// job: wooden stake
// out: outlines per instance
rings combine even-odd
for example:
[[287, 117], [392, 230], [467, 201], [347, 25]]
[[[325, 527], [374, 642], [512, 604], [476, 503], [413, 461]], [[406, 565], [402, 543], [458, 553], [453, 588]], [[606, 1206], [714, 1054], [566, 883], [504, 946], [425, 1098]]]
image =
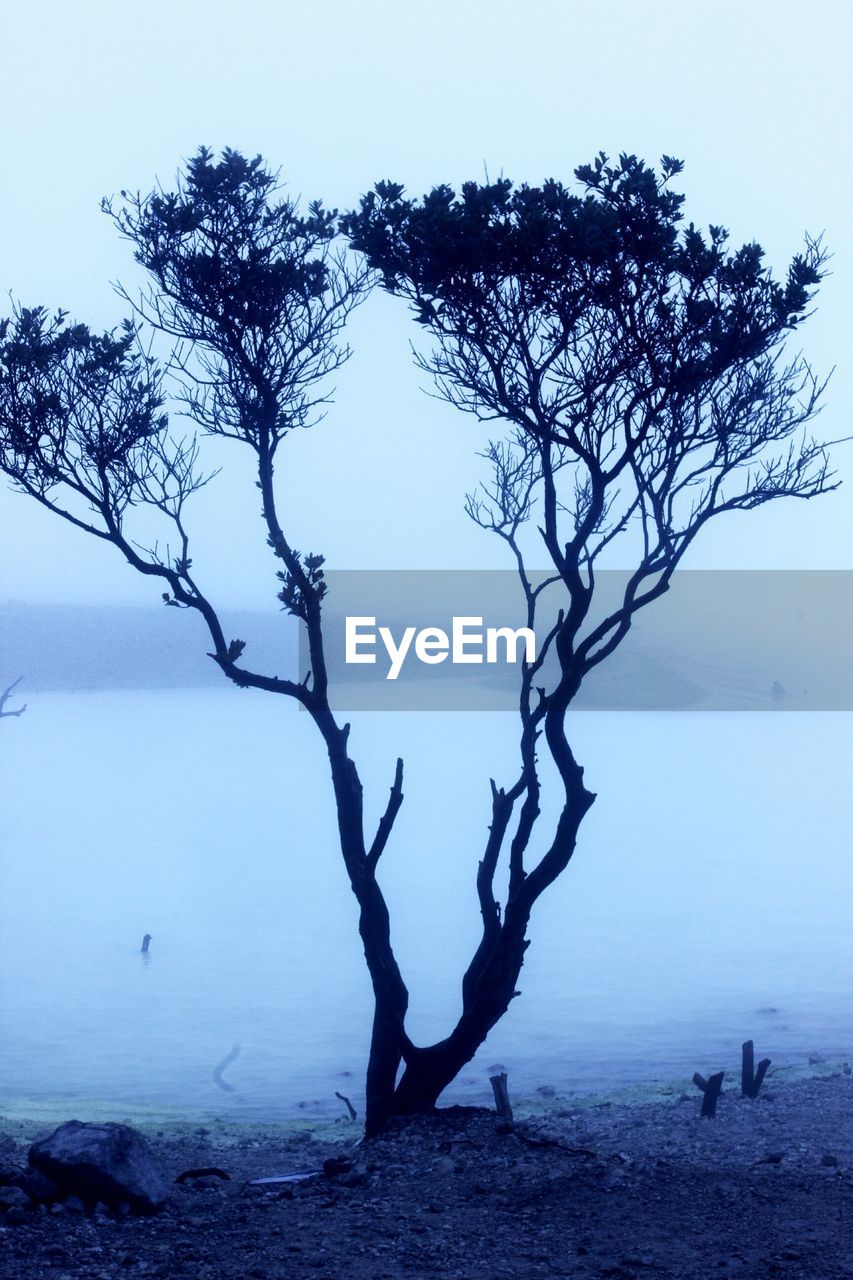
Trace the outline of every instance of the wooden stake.
[[507, 1086], [507, 1074], [503, 1072], [489, 1078], [493, 1090], [498, 1118], [503, 1122], [509, 1124], [513, 1124], [513, 1114], [509, 1098]]
[[756, 1070], [754, 1066], [754, 1048], [752, 1039], [742, 1044], [742, 1065], [741, 1080], [742, 1096], [750, 1098], [757, 1097], [767, 1070], [771, 1063], [771, 1059], [764, 1059], [759, 1062]]
[[725, 1072], [721, 1071], [710, 1076], [707, 1080], [697, 1072], [693, 1077], [693, 1083], [704, 1093], [701, 1111], [702, 1116], [708, 1118], [714, 1118], [716, 1113], [716, 1105], [720, 1095]]

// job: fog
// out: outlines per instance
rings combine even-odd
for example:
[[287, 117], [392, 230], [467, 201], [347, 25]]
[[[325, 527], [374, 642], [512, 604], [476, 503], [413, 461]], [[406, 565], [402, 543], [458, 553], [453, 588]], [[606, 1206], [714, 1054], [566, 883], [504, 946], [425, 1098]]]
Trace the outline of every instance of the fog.
[[[850, 353], [850, 21], [835, 3], [756, 5], [613, 4], [596, 9], [573, 1], [324, 4], [151, 1], [143, 7], [45, 1], [6, 8], [0, 40], [4, 104], [0, 136], [0, 287], [23, 303], [61, 307], [94, 326], [111, 327], [127, 312], [111, 285], [138, 281], [130, 252], [97, 206], [105, 194], [169, 183], [200, 144], [264, 154], [290, 193], [348, 209], [375, 180], [390, 176], [418, 195], [434, 184], [504, 174], [519, 182], [563, 178], [600, 151], [683, 157], [687, 219], [728, 225], [734, 243], [758, 239], [779, 273], [809, 234], [823, 234], [834, 255], [814, 313], [796, 340], [820, 374], [835, 369], [816, 430], [828, 440], [851, 434]], [[335, 1090], [360, 1095], [371, 1007], [352, 898], [339, 859], [325, 752], [307, 717], [283, 700], [162, 670], [138, 676], [146, 632], [126, 662], [110, 647], [107, 680], [97, 631], [110, 628], [108, 612], [65, 646], [63, 674], [28, 685], [18, 649], [0, 659], [0, 688], [20, 674], [27, 713], [1, 725], [0, 1002], [4, 1046], [0, 1098], [79, 1096], [266, 1115], [332, 1114]], [[852, 726], [850, 714], [584, 713], [574, 723], [578, 754], [598, 795], [568, 874], [537, 907], [519, 1001], [454, 1087], [454, 1098], [484, 1100], [489, 1066], [503, 1062], [520, 1091], [585, 1089], [677, 1075], [729, 1063], [747, 1035], [776, 1062], [853, 1053], [848, 1007]], [[463, 497], [477, 482], [489, 429], [427, 395], [409, 354], [414, 332], [402, 303], [373, 293], [347, 327], [353, 358], [335, 377], [334, 401], [323, 424], [286, 440], [277, 472], [282, 514], [293, 544], [324, 553], [331, 569], [507, 569], [505, 549], [466, 518]], [[513, 720], [504, 714], [362, 714], [354, 718], [353, 743], [374, 821], [385, 801], [397, 755], [406, 757], [406, 799], [383, 868], [399, 958], [412, 990], [412, 1036], [419, 1041], [449, 1031], [478, 922], [474, 879], [488, 821], [488, 778], [512, 775]], [[169, 629], [193, 626], [106, 547], [2, 487], [0, 606], [137, 606], [167, 613]], [[189, 519], [195, 575], [206, 594], [236, 621], [265, 611], [270, 662], [276, 661], [277, 587], [248, 461], [231, 441], [205, 441], [205, 463], [224, 472], [194, 500]], [[833, 454], [842, 487], [812, 502], [783, 502], [715, 522], [689, 553], [688, 568], [853, 569], [852, 452], [843, 444]], [[212, 1069], [239, 1043], [225, 1091]], [[154, 935], [147, 964], [138, 950], [144, 932]], [[196, 656], [209, 681], [204, 637]]]
[[[55, 2], [13, 7], [4, 17], [0, 68], [5, 88], [1, 135], [0, 286], [24, 302], [63, 307], [94, 325], [111, 326], [125, 314], [111, 281], [135, 282], [132, 254], [97, 207], [103, 195], [171, 183], [180, 165], [202, 143], [265, 155], [291, 193], [349, 208], [380, 177], [393, 177], [418, 194], [435, 184], [504, 173], [519, 182], [563, 178], [598, 152], [635, 152], [654, 163], [663, 152], [685, 159], [686, 217], [729, 226], [733, 243], [757, 238], [781, 272], [808, 232], [824, 235], [834, 254], [816, 313], [800, 334], [803, 349], [820, 372], [838, 366], [819, 428], [829, 438], [848, 435], [852, 395], [847, 355], [851, 181], [846, 155], [850, 112], [850, 22], [831, 2], [816, 3], [806, 24], [793, 1], [766, 8], [725, 1], [711, 14], [676, 3], [614, 4], [599, 12], [577, 2], [404, 5], [385, 0], [325, 4], [321, 21], [308, 5], [253, 3], [236, 12], [229, 3], [147, 3], [143, 14], [91, 0], [72, 7]], [[320, 428], [291, 437], [278, 465], [281, 492], [295, 544], [322, 550], [332, 568], [507, 567], [501, 546], [466, 519], [462, 499], [480, 475], [475, 455], [489, 431], [422, 393], [423, 380], [410, 363], [405, 306], [375, 293], [350, 321], [353, 360], [336, 377], [335, 403]], [[157, 589], [135, 578], [113, 553], [63, 528], [29, 501], [2, 493], [0, 513], [7, 531], [1, 596], [12, 600], [157, 602]], [[244, 607], [274, 607], [274, 586], [249, 473], [238, 448], [220, 442], [206, 451], [212, 465], [227, 460], [229, 473], [196, 498], [191, 516], [196, 570], [211, 596]], [[690, 554], [690, 567], [853, 567], [853, 521], [847, 492], [809, 504], [775, 504], [709, 528]], [[850, 451], [841, 450], [836, 464], [847, 475]]]
[[[362, 1113], [371, 995], [356, 930], [356, 908], [340, 864], [323, 752], [307, 718], [273, 697], [224, 691], [46, 694], [0, 742], [5, 787], [14, 801], [4, 812], [0, 996], [4, 1097], [75, 1095], [91, 1108], [97, 1100], [257, 1117], [324, 1118], [342, 1113], [334, 1091], [349, 1095]], [[811, 1052], [837, 1058], [851, 1053], [848, 978], [853, 958], [849, 856], [853, 746], [849, 715], [631, 713], [577, 714], [574, 737], [591, 786], [599, 793], [571, 868], [536, 909], [518, 1000], [450, 1091], [447, 1100], [486, 1102], [490, 1066], [504, 1064], [519, 1098], [550, 1088], [564, 1095], [690, 1075], [694, 1069], [736, 1066], [741, 1041], [749, 1036], [778, 1065], [803, 1065]], [[399, 749], [407, 761], [406, 799], [383, 865], [396, 951], [411, 990], [410, 1031], [417, 1043], [446, 1035], [460, 1008], [460, 979], [480, 930], [474, 881], [488, 817], [487, 777], [507, 775], [512, 760], [513, 716], [367, 715], [354, 731], [353, 751], [364, 767], [370, 819], [377, 819]], [[236, 1043], [239, 1053], [218, 1085], [212, 1071]], [[148, 958], [138, 951], [144, 931], [153, 935]]]

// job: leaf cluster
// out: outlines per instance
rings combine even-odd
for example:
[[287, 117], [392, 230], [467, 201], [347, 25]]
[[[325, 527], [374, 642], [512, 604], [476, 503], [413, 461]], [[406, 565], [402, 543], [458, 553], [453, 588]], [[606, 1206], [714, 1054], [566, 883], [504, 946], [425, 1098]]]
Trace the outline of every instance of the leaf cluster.
[[736, 361], [755, 358], [804, 316], [824, 260], [815, 244], [792, 260], [784, 285], [773, 280], [757, 243], [729, 252], [726, 230], [714, 225], [704, 234], [693, 224], [681, 227], [683, 196], [670, 190], [669, 182], [683, 167], [680, 161], [664, 156], [659, 175], [635, 156], [624, 155], [612, 166], [603, 154], [574, 172], [585, 193], [580, 194], [551, 179], [538, 188], [510, 182], [464, 183], [458, 196], [447, 184], [435, 187], [420, 200], [406, 198], [401, 184], [380, 181], [342, 221], [343, 231], [379, 274], [385, 289], [409, 298], [418, 321], [443, 337], [495, 343], [506, 333], [508, 353], [523, 343], [555, 362], [573, 334], [589, 328], [592, 319], [608, 328], [617, 323], [625, 361], [645, 358], [659, 378], [684, 386], [713, 375]]
[[37, 308], [20, 308], [0, 323], [0, 465], [18, 486], [43, 500], [63, 483], [88, 504], [103, 504], [115, 519], [131, 504], [146, 500], [150, 483], [161, 468], [163, 448], [168, 426], [160, 369], [138, 346], [136, 327], [127, 320], [116, 330], [96, 335], [84, 324], [68, 324], [66, 313]]
[[309, 553], [303, 555], [293, 548], [287, 556], [293, 566], [277, 572], [276, 576], [282, 585], [277, 597], [281, 602], [283, 610], [308, 622], [309, 610], [309, 599], [319, 603], [327, 594], [327, 586], [322, 567], [325, 562], [323, 555]]
[[[406, 298], [434, 345], [414, 350], [417, 364], [433, 378], [439, 396], [482, 420], [500, 420], [508, 430], [485, 450], [494, 478], [468, 499], [468, 512], [478, 523], [507, 540], [516, 558], [531, 617], [537, 601], [527, 577], [519, 530], [533, 513], [556, 573], [569, 592], [565, 616], [551, 637], [561, 650], [562, 698], [623, 638], [637, 610], [661, 592], [701, 527], [721, 511], [744, 510], [783, 496], [810, 498], [834, 486], [826, 449], [805, 430], [819, 409], [823, 386], [801, 358], [783, 359], [783, 341], [807, 314], [827, 258], [820, 241], [809, 240], [778, 282], [757, 243], [731, 249], [725, 228], [713, 225], [705, 231], [683, 221], [683, 196], [670, 185], [684, 166], [666, 155], [656, 171], [631, 154], [611, 164], [603, 153], [575, 171], [579, 191], [550, 180], [539, 187], [500, 181], [435, 187], [419, 200], [407, 197], [400, 183], [379, 182], [341, 222], [354, 248], [363, 254], [388, 292]], [[623, 534], [637, 563], [619, 610], [584, 632], [592, 601], [596, 559]]]
[[276, 175], [268, 170], [260, 157], [249, 159], [229, 149], [218, 160], [203, 146], [187, 165], [174, 190], [132, 194], [123, 190], [120, 202], [105, 200], [102, 206], [134, 248], [135, 259], [147, 272], [152, 283], [130, 302], [140, 317], [175, 341], [171, 367], [182, 376], [183, 398], [193, 418], [208, 430], [274, 452], [282, 436], [290, 429], [311, 425], [329, 392], [318, 393], [316, 385], [349, 357], [349, 348], [336, 341], [349, 313], [365, 293], [366, 271], [347, 262], [334, 245], [337, 234], [336, 213], [315, 200], [302, 217], [296, 201], [281, 196]]

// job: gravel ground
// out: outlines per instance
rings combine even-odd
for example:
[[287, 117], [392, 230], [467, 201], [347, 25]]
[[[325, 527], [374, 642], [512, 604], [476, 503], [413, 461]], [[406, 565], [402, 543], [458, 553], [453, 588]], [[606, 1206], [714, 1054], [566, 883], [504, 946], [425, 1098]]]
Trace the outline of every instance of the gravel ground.
[[[806, 1080], [770, 1079], [754, 1102], [725, 1092], [715, 1121], [699, 1118], [700, 1094], [676, 1090], [652, 1102], [587, 1099], [582, 1105], [560, 1106], [502, 1127], [488, 1110], [453, 1108], [395, 1126], [379, 1139], [357, 1144], [357, 1128], [341, 1125], [336, 1142], [283, 1128], [243, 1129], [235, 1125], [175, 1125], [146, 1132], [170, 1179], [190, 1168], [217, 1166], [230, 1175], [227, 1181], [213, 1174], [176, 1183], [170, 1204], [153, 1218], [82, 1212], [82, 1206], [65, 1205], [0, 1214], [0, 1276], [23, 1280], [112, 1280], [116, 1277], [196, 1277], [200, 1280], [396, 1280], [415, 1276], [469, 1280], [535, 1280], [539, 1277], [668, 1277], [680, 1280], [730, 1277], [851, 1280], [853, 1271], [853, 1076], [827, 1067]], [[7, 1181], [46, 1126], [0, 1119], [0, 1170]], [[338, 1163], [306, 1181], [257, 1187], [250, 1180], [268, 1174], [319, 1171], [330, 1158]]]

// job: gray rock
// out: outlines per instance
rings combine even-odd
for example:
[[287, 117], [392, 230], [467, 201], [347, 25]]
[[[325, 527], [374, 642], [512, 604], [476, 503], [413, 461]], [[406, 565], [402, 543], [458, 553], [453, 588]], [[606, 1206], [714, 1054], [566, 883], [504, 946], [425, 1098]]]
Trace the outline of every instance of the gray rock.
[[17, 1206], [13, 1206], [6, 1212], [4, 1220], [7, 1225], [16, 1226], [22, 1225], [26, 1222], [27, 1218], [26, 1212], [21, 1208]]
[[15, 1186], [10, 1186], [0, 1186], [0, 1210], [6, 1211], [14, 1207], [26, 1210], [32, 1207], [30, 1199], [26, 1192]]
[[158, 1210], [169, 1198], [169, 1188], [148, 1142], [130, 1126], [110, 1122], [91, 1124], [74, 1120], [60, 1126], [48, 1137], [34, 1144], [29, 1151], [29, 1163], [55, 1181], [65, 1193], [91, 1202], [99, 1200], [109, 1205], [127, 1201], [136, 1212], [149, 1213]]
[[56, 1182], [38, 1169], [31, 1168], [16, 1177], [15, 1185], [19, 1187], [35, 1202], [41, 1204], [51, 1204], [61, 1198], [62, 1192]]

